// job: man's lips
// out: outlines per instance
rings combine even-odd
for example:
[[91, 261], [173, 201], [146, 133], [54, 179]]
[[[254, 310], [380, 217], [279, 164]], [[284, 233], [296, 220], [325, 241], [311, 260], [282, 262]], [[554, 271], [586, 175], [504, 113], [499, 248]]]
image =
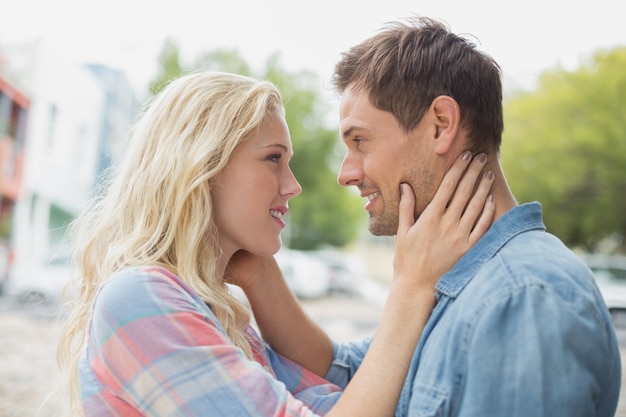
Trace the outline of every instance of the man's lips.
[[367, 200], [366, 204], [364, 208], [368, 211], [372, 208], [378, 198], [382, 194], [379, 192], [373, 192], [375, 193], [364, 194], [360, 195]]

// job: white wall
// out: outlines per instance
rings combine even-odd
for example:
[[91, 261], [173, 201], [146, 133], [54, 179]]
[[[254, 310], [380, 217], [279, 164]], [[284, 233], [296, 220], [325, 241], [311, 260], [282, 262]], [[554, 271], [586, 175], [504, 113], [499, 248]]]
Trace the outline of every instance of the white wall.
[[21, 194], [17, 202], [14, 220], [14, 264], [44, 262], [57, 250], [59, 233], [50, 230], [58, 225], [51, 224], [51, 208], [55, 207], [71, 216], [76, 216], [85, 204], [95, 178], [104, 107], [105, 92], [92, 73], [85, 67], [65, 64], [51, 48], [43, 42], [24, 50], [30, 57], [21, 61], [31, 63], [30, 74], [23, 78], [29, 80], [28, 90], [31, 100], [26, 136], [24, 174]]

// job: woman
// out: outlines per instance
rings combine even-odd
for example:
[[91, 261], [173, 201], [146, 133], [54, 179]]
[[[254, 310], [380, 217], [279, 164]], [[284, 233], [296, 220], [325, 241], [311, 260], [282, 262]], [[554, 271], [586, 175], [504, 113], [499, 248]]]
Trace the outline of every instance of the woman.
[[[421, 258], [396, 257], [393, 285], [373, 345], [360, 370], [341, 396], [337, 387], [272, 351], [250, 326], [250, 311], [229, 292], [225, 282], [225, 269], [235, 253], [243, 251], [265, 258], [278, 252], [289, 200], [302, 191], [289, 166], [292, 148], [279, 91], [270, 83], [232, 74], [207, 72], [186, 75], [170, 83], [152, 102], [132, 130], [126, 152], [111, 173], [104, 194], [73, 224], [81, 279], [77, 286], [59, 349], [59, 361], [70, 389], [70, 415], [96, 416], [233, 416], [392, 415], [418, 335], [434, 302], [433, 283], [483, 234], [494, 207], [488, 202], [484, 209], [447, 211], [445, 216], [464, 219], [477, 226], [462, 229], [434, 245], [421, 245], [414, 237], [416, 230], [432, 231], [444, 216], [439, 214], [451, 197], [449, 187], [440, 192], [442, 201], [425, 220], [413, 224], [413, 193], [404, 191], [401, 206], [404, 213], [398, 236], [398, 245], [420, 249]], [[449, 258], [423, 268], [434, 247], [445, 248]], [[460, 158], [449, 174], [449, 181], [457, 182], [470, 161]], [[474, 199], [485, 202], [491, 181], [482, 180]], [[481, 168], [473, 162], [463, 180], [473, 185]], [[465, 205], [468, 197], [454, 197]], [[414, 276], [421, 267], [424, 276]], [[407, 324], [406, 316], [417, 318]]]

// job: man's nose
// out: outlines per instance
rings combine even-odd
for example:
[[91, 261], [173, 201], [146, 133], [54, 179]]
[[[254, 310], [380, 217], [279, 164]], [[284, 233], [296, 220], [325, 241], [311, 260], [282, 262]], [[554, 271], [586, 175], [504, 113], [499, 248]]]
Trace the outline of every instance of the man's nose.
[[345, 186], [350, 186], [359, 184], [362, 180], [362, 170], [359, 163], [356, 160], [356, 159], [348, 154], [346, 154], [342, 162], [338, 175], [337, 180], [340, 185]]

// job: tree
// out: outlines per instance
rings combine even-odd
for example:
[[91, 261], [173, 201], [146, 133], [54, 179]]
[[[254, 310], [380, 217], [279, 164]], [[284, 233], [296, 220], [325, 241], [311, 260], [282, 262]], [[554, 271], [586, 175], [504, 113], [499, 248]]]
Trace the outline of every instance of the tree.
[[538, 90], [519, 94], [505, 103], [505, 131], [503, 140], [502, 161], [512, 188], [519, 201], [539, 200], [543, 205], [546, 227], [572, 247], [579, 246], [587, 250], [597, 250], [599, 244], [610, 237], [617, 237], [621, 242], [626, 234], [626, 120], [624, 116], [626, 101], [626, 48], [620, 48], [610, 51], [598, 52], [576, 71], [554, 70], [545, 73], [540, 77]]
[[320, 98], [317, 76], [308, 70], [290, 73], [281, 68], [279, 55], [275, 54], [267, 59], [264, 69], [256, 76], [251, 68], [235, 49], [217, 50], [200, 54], [191, 65], [187, 66], [180, 60], [180, 49], [173, 40], [166, 40], [159, 58], [159, 70], [156, 78], [151, 84], [151, 92], [156, 93], [173, 77], [192, 70], [205, 69], [227, 71], [269, 80], [276, 84], [283, 96], [287, 120], [295, 154], [290, 165], [304, 192], [291, 201], [285, 240], [286, 245], [294, 249], [317, 249], [326, 245], [341, 247], [353, 242], [364, 220], [361, 199], [349, 190], [337, 184], [336, 175], [339, 166], [337, 158], [338, 145], [338, 128], [329, 128], [323, 123], [329, 110]]
[[180, 62], [180, 51], [176, 42], [173, 39], [169, 38], [165, 40], [158, 58], [158, 72], [154, 80], [150, 83], [149, 88], [151, 94], [156, 94], [172, 79], [184, 72]]

